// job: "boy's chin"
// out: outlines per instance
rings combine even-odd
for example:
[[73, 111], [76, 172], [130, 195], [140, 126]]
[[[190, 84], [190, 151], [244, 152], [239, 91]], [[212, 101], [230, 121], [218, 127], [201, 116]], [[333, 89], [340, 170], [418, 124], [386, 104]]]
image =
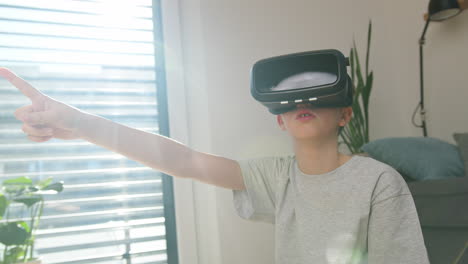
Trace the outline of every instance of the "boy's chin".
[[338, 137], [333, 135], [329, 133], [325, 134], [319, 133], [298, 133], [294, 134], [290, 133], [290, 137], [291, 136], [293, 140], [298, 141], [302, 141], [321, 142], [331, 140], [337, 140]]

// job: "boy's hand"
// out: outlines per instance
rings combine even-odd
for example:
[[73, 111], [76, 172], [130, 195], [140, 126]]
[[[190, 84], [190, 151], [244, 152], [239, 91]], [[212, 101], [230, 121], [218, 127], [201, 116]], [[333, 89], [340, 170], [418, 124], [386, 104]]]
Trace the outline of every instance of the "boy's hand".
[[15, 117], [19, 120], [23, 122], [22, 130], [27, 134], [29, 139], [36, 142], [45, 142], [52, 138], [67, 139], [75, 139], [80, 138], [76, 132], [76, 124], [84, 113], [75, 108], [55, 100], [43, 94], [38, 90], [9, 70], [5, 68], [0, 68], [0, 76], [6, 79], [16, 87], [26, 96], [31, 100], [32, 104], [20, 108], [15, 111]]

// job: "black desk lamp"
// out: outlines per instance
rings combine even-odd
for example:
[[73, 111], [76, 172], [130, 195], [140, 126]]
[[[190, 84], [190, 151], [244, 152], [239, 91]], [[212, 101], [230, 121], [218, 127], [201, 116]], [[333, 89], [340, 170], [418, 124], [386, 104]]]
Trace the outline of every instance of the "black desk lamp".
[[[423, 46], [425, 43], [425, 36], [428, 26], [431, 21], [442, 21], [450, 18], [455, 16], [468, 7], [468, 0], [430, 0], [428, 8], [428, 13], [424, 17], [426, 21], [423, 32], [419, 40], [420, 74], [420, 101], [415, 110], [412, 117], [412, 122], [415, 126], [423, 129], [423, 133], [424, 137], [427, 137], [426, 117], [425, 114], [426, 114], [424, 106], [424, 89], [423, 66]], [[421, 121], [421, 125], [416, 124], [414, 120], [416, 112], [419, 108], [419, 110]]]

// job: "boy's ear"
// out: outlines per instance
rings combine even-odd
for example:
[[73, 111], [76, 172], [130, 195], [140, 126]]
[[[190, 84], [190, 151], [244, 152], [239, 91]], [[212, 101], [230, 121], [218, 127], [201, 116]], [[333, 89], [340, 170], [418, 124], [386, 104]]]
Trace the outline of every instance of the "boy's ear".
[[282, 130], [286, 130], [283, 120], [281, 116], [282, 115], [278, 115], [276, 116], [277, 118], [277, 122], [279, 126]]
[[340, 126], [344, 126], [351, 120], [353, 113], [351, 105], [350, 107], [346, 107], [342, 109], [342, 119], [339, 124]]

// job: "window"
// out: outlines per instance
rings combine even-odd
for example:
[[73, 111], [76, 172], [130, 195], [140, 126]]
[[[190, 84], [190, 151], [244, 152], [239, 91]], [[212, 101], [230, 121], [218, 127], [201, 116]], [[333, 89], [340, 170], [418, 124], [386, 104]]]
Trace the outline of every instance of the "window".
[[[45, 1], [23, 0], [0, 0], [0, 65], [11, 69], [49, 96], [82, 109], [132, 127], [168, 136], [168, 125], [165, 94], [165, 79], [160, 7], [160, 2], [148, 0], [92, 1], [63, 0]], [[41, 144], [28, 141], [20, 129], [21, 124], [13, 118], [14, 109], [31, 103], [6, 81], [0, 80], [0, 180], [22, 176], [27, 176], [33, 179], [44, 179], [48, 177], [65, 181], [65, 190], [60, 195], [48, 196], [36, 241], [36, 250], [44, 263], [94, 263], [98, 264], [123, 263], [177, 263], [175, 224], [171, 178], [135, 162], [84, 141], [69, 141], [53, 140]]]

